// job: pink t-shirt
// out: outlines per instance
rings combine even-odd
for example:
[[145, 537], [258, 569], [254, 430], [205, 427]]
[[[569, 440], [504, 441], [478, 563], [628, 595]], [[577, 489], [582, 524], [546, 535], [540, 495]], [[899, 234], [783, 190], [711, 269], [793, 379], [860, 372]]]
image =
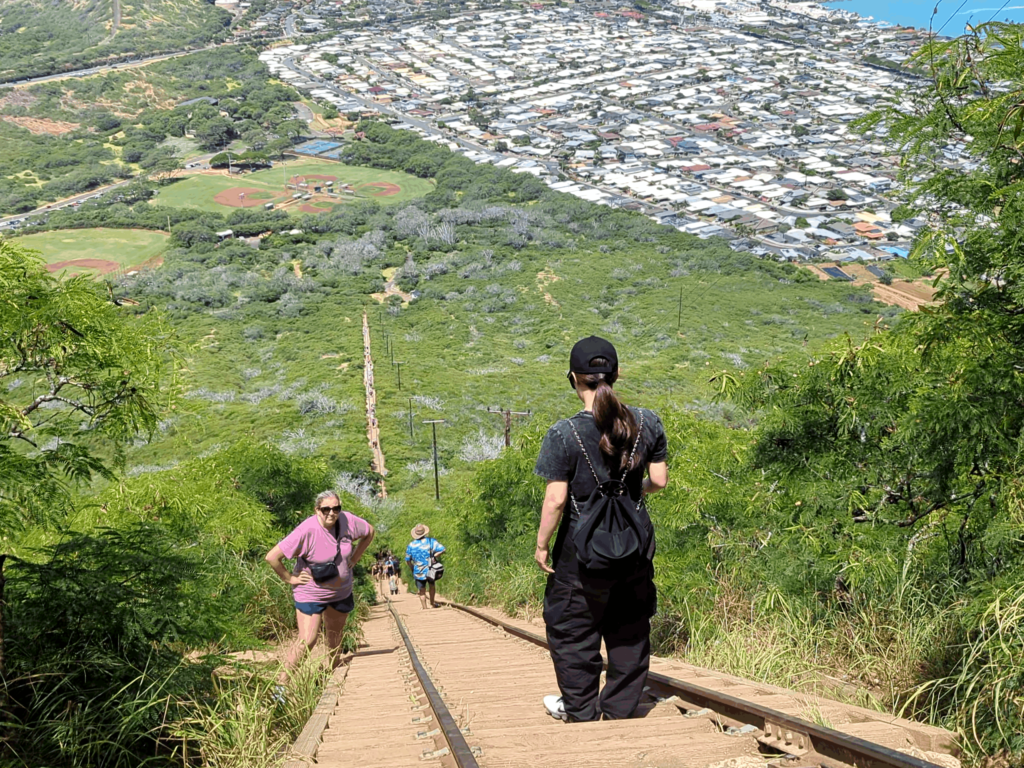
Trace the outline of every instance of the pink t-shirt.
[[315, 514], [300, 524], [278, 544], [286, 559], [296, 559], [293, 574], [297, 575], [307, 569], [310, 562], [322, 563], [334, 560], [338, 568], [339, 576], [322, 584], [311, 582], [292, 587], [295, 602], [329, 603], [349, 597], [353, 590], [353, 576], [348, 562], [353, 549], [353, 541], [369, 535], [371, 527], [369, 523], [349, 512], [341, 511], [338, 521], [339, 539], [334, 538], [335, 527], [325, 529]]

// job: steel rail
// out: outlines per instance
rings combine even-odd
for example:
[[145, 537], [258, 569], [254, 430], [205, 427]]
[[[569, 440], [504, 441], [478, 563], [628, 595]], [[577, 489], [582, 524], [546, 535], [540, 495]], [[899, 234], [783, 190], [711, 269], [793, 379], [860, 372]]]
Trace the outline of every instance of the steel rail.
[[430, 706], [436, 717], [440, 728], [458, 768], [479, 768], [479, 765], [461, 730], [451, 714], [425, 668], [418, 658], [409, 635], [392, 601], [388, 599], [388, 604], [409, 655], [412, 665]]
[[[935, 764], [888, 748], [725, 693], [657, 673], [648, 673], [648, 682], [660, 693], [676, 696], [689, 703], [710, 709], [723, 716], [756, 727], [765, 734], [759, 740], [784, 752], [790, 749], [801, 756], [813, 754], [859, 768], [940, 768]], [[446, 600], [448, 605], [502, 629], [509, 634], [542, 647], [548, 648], [547, 640], [539, 635], [514, 626], [469, 607]]]

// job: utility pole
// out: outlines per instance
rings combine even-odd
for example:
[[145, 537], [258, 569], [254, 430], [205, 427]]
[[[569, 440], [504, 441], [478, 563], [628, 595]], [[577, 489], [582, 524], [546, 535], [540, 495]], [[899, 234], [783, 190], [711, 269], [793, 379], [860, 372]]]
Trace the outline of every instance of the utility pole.
[[681, 315], [682, 307], [683, 289], [681, 285], [680, 289], [678, 309], [677, 320], [677, 330], [681, 330]]
[[391, 336], [389, 336], [390, 356], [391, 362], [392, 367], [395, 365], [394, 352], [394, 346], [393, 341]]
[[396, 361], [397, 373], [397, 377], [398, 389], [400, 392], [402, 388], [401, 383], [401, 379], [400, 370], [403, 363], [400, 361]]
[[510, 447], [511, 443], [511, 428], [512, 416], [523, 416], [528, 417], [532, 415], [531, 411], [522, 412], [516, 411], [512, 411], [508, 409], [494, 409], [488, 408], [488, 412], [494, 414], [503, 416], [505, 425], [504, 430], [504, 443], [505, 447]]
[[409, 397], [409, 409], [408, 413], [409, 421], [409, 426], [410, 438], [414, 438], [413, 423], [413, 404], [412, 397]]
[[436, 433], [436, 424], [446, 422], [442, 419], [440, 420], [427, 420], [422, 423], [431, 424], [432, 430], [432, 441], [433, 457], [435, 481], [435, 499], [439, 501], [439, 478], [438, 459]]

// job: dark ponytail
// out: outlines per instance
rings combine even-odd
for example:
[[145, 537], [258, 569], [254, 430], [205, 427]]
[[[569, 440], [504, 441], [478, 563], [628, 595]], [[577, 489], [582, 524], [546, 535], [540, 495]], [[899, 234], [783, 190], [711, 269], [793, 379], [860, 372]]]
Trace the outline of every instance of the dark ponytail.
[[[617, 397], [612, 388], [618, 376], [618, 371], [610, 373], [573, 373], [577, 383], [595, 391], [593, 410], [595, 424], [601, 433], [600, 449], [608, 466], [623, 471], [633, 469], [643, 461], [640, 450], [633, 458], [632, 465], [628, 467], [630, 453], [637, 437], [639, 428], [633, 412]], [[599, 366], [607, 362], [602, 358], [597, 358], [591, 361], [593, 366]]]

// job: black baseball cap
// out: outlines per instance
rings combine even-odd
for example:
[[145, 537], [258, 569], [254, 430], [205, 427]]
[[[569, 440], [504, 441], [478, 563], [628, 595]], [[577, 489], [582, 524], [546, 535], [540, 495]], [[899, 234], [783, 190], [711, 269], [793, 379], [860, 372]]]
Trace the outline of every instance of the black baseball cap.
[[[618, 370], [618, 360], [616, 351], [611, 342], [597, 336], [590, 336], [578, 341], [572, 349], [570, 356], [570, 371], [578, 373], [612, 373]], [[592, 361], [597, 358], [604, 358], [607, 362], [601, 365], [592, 365]]]

